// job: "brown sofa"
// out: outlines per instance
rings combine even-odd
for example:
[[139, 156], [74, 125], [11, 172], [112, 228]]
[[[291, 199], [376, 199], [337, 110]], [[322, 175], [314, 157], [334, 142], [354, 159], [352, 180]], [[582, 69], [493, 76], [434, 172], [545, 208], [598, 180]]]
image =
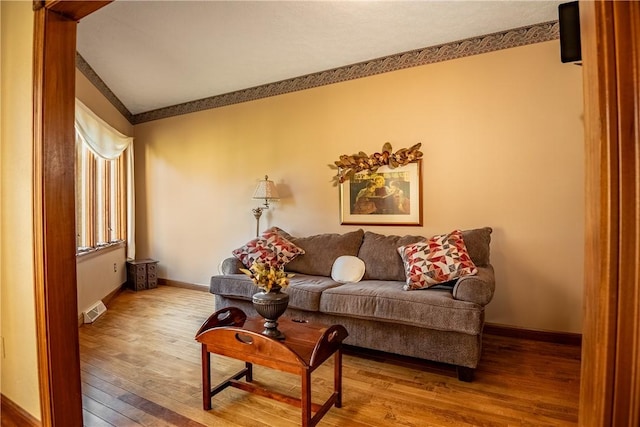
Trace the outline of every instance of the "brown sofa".
[[[477, 268], [477, 274], [421, 290], [404, 291], [405, 275], [402, 259], [397, 251], [398, 247], [426, 239], [421, 236], [387, 236], [367, 231], [359, 230], [343, 234], [324, 234], [306, 237], [295, 237], [278, 229], [279, 234], [306, 251], [286, 265], [286, 270], [295, 273], [286, 291], [290, 296], [289, 306], [285, 315], [306, 320], [343, 325], [350, 332], [345, 344], [456, 365], [459, 380], [470, 381], [480, 359], [485, 306], [492, 300], [495, 287], [494, 270], [490, 263], [491, 228], [486, 227], [462, 232], [469, 255]], [[222, 274], [211, 277], [210, 290], [215, 296], [216, 310], [230, 306], [239, 307], [248, 314], [255, 315], [250, 298], [258, 290], [248, 277], [238, 270], [243, 266], [236, 258], [227, 258], [222, 265]], [[356, 283], [338, 283], [331, 278], [332, 263], [341, 255], [356, 256], [364, 261], [366, 267], [363, 279]]]

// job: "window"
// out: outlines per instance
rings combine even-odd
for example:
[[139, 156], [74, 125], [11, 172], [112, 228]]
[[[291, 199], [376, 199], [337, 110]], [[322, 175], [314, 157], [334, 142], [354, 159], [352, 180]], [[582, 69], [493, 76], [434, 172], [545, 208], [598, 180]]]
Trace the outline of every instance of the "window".
[[77, 99], [76, 102], [75, 122], [76, 138], [76, 160], [75, 164], [76, 190], [76, 216], [77, 254], [93, 251], [117, 243], [127, 241], [127, 258], [135, 258], [134, 232], [133, 163], [133, 138], [121, 134], [97, 116]]
[[80, 136], [76, 134], [76, 212], [77, 252], [82, 253], [114, 243], [126, 240], [126, 173], [124, 152], [117, 158], [112, 160], [104, 159], [95, 154], [82, 140]]

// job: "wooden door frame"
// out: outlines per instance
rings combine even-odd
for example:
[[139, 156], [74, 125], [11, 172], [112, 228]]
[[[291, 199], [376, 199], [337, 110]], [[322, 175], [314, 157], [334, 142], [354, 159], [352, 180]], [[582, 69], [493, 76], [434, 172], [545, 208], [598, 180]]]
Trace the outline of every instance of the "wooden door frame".
[[638, 247], [640, 240], [638, 196], [640, 189], [639, 177], [640, 153], [640, 2], [580, 1], [580, 13], [584, 72], [586, 188], [585, 271], [585, 309], [583, 329], [579, 426], [640, 426], [640, 256]]
[[[628, 17], [639, 17], [638, 4], [598, 1], [580, 1], [585, 83], [585, 112], [586, 178], [585, 315], [580, 403], [580, 426], [637, 425], [640, 402], [640, 372], [629, 367], [638, 366], [640, 347], [637, 337], [639, 327], [638, 254], [634, 251], [640, 241], [635, 207], [630, 197], [638, 187], [638, 134], [628, 131], [640, 121], [638, 79], [633, 80], [634, 66], [639, 69], [638, 54], [639, 33]], [[35, 231], [36, 305], [42, 425], [66, 427], [82, 425], [82, 413], [76, 304], [73, 168], [73, 105], [75, 69], [75, 22], [110, 2], [54, 1], [35, 1], [34, 72], [34, 227]], [[630, 49], [635, 54], [629, 59], [620, 54], [622, 49]], [[630, 89], [633, 96], [622, 90]]]
[[74, 127], [76, 33], [78, 20], [109, 2], [58, 1], [36, 1], [34, 5], [33, 98], [34, 188], [34, 278], [39, 387], [42, 426], [82, 427], [82, 407], [77, 308], [75, 216]]

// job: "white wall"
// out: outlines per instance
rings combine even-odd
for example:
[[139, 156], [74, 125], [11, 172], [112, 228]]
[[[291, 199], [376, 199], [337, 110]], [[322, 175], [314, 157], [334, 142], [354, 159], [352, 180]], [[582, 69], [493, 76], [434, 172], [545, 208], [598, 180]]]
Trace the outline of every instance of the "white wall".
[[582, 326], [584, 219], [584, 168], [581, 67], [560, 63], [558, 40], [423, 66], [196, 113], [136, 125], [137, 244], [138, 256], [159, 259], [159, 277], [205, 285], [221, 260], [255, 235], [255, 221], [250, 209], [259, 204], [250, 198], [257, 182], [265, 173], [275, 180], [284, 197], [262, 218], [262, 229], [275, 224], [295, 235], [350, 231], [359, 227], [339, 225], [338, 189], [331, 186], [333, 171], [327, 166], [343, 154], [378, 151], [387, 140], [397, 149], [423, 142], [423, 168], [424, 227], [362, 227], [383, 234], [421, 234], [427, 236], [460, 228], [490, 226], [494, 229], [491, 258], [496, 270], [497, 286], [495, 298], [486, 310], [488, 322], [533, 329], [580, 333]]
[[2, 354], [1, 359], [0, 385], [2, 393], [37, 419], [41, 418], [40, 405], [36, 338], [33, 223], [33, 176], [32, 95], [33, 15], [31, 2], [0, 1], [1, 22], [0, 31], [2, 57], [0, 78], [1, 108], [1, 122], [0, 189], [1, 197], [0, 220], [0, 274]]
[[92, 304], [102, 299], [121, 286], [126, 280], [125, 247], [103, 250], [98, 254], [89, 254], [78, 258], [77, 263], [78, 307], [78, 314], [85, 312]]

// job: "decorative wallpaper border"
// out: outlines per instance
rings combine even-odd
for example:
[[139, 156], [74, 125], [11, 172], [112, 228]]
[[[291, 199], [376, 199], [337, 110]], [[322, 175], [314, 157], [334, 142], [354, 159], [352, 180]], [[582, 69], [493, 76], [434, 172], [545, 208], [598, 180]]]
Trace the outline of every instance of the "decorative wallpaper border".
[[[78, 67], [132, 124], [136, 124], [259, 99], [312, 88], [346, 81], [398, 70], [521, 46], [559, 39], [559, 22], [553, 21], [545, 23], [505, 31], [436, 46], [423, 48], [307, 75], [215, 96], [132, 115], [109, 89], [78, 53], [77, 58]], [[78, 63], [78, 59], [83, 62], [82, 66]], [[88, 73], [82, 69], [89, 69]]]

